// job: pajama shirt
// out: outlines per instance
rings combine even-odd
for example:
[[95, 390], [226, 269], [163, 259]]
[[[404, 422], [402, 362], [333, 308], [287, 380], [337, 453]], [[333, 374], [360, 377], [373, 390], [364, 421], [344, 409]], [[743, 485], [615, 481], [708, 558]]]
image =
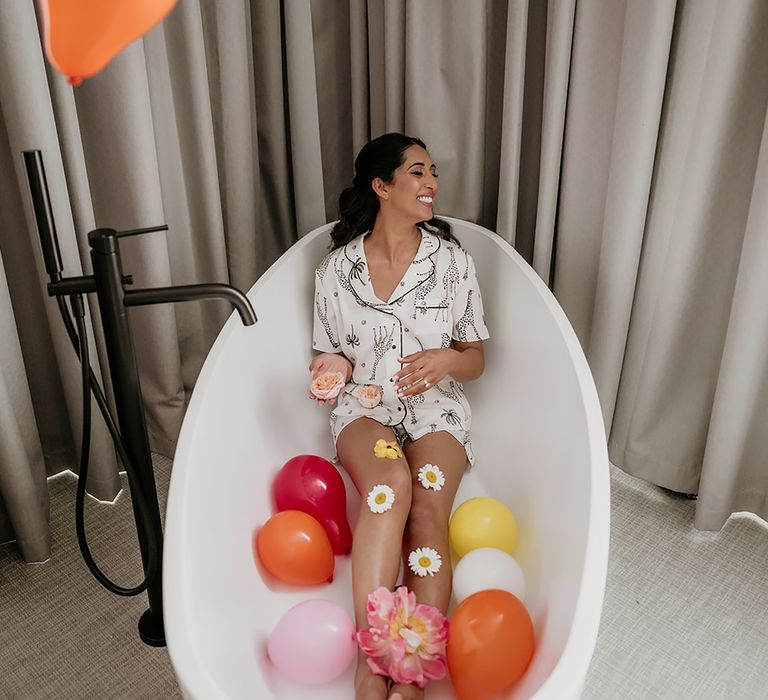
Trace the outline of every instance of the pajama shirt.
[[[313, 348], [323, 352], [344, 354], [353, 365], [352, 378], [338, 398], [330, 419], [334, 445], [342, 429], [357, 418], [368, 417], [392, 428], [401, 446], [406, 438], [415, 440], [430, 432], [447, 431], [464, 446], [470, 464], [475, 464], [470, 440], [471, 410], [460, 383], [448, 375], [435, 385], [415, 396], [397, 396], [393, 375], [404, 367], [397, 359], [426, 349], [451, 347], [451, 339], [468, 342], [490, 338], [483, 316], [483, 305], [472, 258], [464, 249], [427, 230], [420, 229], [422, 237], [417, 254], [389, 299], [385, 301], [376, 297], [371, 282], [363, 244], [365, 233], [327, 255], [315, 271]], [[382, 390], [382, 402], [374, 408], [364, 408], [357, 399], [360, 387], [377, 384]]]

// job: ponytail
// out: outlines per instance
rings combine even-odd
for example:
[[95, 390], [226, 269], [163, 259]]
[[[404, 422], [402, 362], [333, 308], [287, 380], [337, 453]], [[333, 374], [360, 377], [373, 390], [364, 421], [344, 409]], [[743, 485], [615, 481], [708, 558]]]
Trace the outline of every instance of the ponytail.
[[344, 246], [359, 235], [373, 228], [379, 208], [378, 198], [370, 185], [364, 189], [355, 186], [344, 188], [339, 198], [339, 221], [331, 231], [332, 245], [331, 250]]

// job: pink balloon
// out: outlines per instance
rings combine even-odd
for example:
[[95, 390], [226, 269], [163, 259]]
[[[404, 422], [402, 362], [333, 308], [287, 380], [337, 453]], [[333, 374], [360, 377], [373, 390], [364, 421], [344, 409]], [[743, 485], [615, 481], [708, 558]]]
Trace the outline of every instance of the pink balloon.
[[329, 682], [343, 673], [354, 657], [356, 646], [356, 631], [352, 620], [344, 608], [328, 600], [313, 599], [296, 605], [285, 614], [274, 628], [268, 640], [268, 656], [277, 668], [292, 680], [309, 685], [317, 685]]
[[300, 510], [314, 517], [326, 529], [334, 554], [349, 554], [352, 546], [352, 535], [346, 514], [346, 492], [343, 480], [338, 471], [331, 462], [315, 455], [299, 455], [287, 461], [277, 474], [273, 485], [275, 501], [278, 511], [289, 510]]

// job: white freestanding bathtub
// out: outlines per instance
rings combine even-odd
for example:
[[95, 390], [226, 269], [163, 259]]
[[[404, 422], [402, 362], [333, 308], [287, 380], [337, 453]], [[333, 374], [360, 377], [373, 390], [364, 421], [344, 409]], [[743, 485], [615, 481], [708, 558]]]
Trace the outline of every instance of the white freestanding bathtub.
[[[244, 328], [235, 313], [226, 323], [203, 366], [183, 424], [174, 461], [166, 521], [164, 568], [164, 612], [168, 650], [184, 696], [198, 700], [261, 698], [336, 700], [353, 699], [352, 666], [336, 681], [325, 686], [303, 687], [281, 677], [265, 658], [266, 639], [281, 616], [298, 601], [321, 597], [341, 603], [352, 615], [350, 558], [337, 556], [334, 583], [315, 587], [267, 587], [252, 554], [252, 534], [272, 515], [271, 484], [278, 469], [292, 456], [310, 453], [333, 459], [328, 406], [320, 407], [307, 398], [311, 352], [313, 270], [327, 251], [329, 223], [302, 238], [260, 278], [248, 294], [258, 317], [257, 325]], [[480, 379], [465, 386], [473, 411], [472, 434], [477, 463], [463, 480], [454, 508], [468, 497], [488, 494], [505, 502], [518, 519], [521, 540], [516, 556], [526, 575], [526, 606], [534, 622], [537, 648], [526, 675], [506, 697], [561, 700], [579, 697], [595, 644], [602, 609], [609, 545], [609, 471], [603, 420], [593, 379], [574, 331], [548, 288], [512, 247], [496, 235], [474, 224], [444, 217], [475, 260], [491, 339], [485, 342], [486, 370]], [[448, 679], [428, 687], [428, 700], [454, 698]], [[360, 499], [346, 478], [350, 521], [353, 527]]]

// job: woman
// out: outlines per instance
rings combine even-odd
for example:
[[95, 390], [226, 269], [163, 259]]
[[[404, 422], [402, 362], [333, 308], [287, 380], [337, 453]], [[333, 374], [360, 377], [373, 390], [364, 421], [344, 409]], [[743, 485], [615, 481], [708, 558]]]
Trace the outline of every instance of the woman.
[[[468, 461], [474, 463], [469, 434], [471, 412], [460, 383], [480, 377], [484, 369], [483, 340], [488, 338], [474, 263], [450, 232], [450, 224], [432, 217], [433, 202], [438, 190], [436, 167], [421, 140], [390, 132], [364, 145], [355, 161], [354, 186], [343, 190], [339, 200], [340, 219], [332, 231], [332, 251], [317, 268], [313, 346], [319, 353], [310, 366], [313, 379], [330, 372], [340, 372], [346, 384], [330, 417], [339, 463], [347, 471], [363, 500], [354, 535], [352, 554], [354, 607], [358, 629], [367, 628], [371, 612], [397, 581], [401, 555], [404, 561], [404, 586], [414, 594], [426, 619], [430, 619], [429, 605], [445, 614], [451, 593], [448, 521], [455, 494]], [[428, 653], [422, 639], [405, 627], [399, 635], [409, 649], [400, 667], [372, 654], [372, 648], [387, 641], [363, 631], [355, 682], [357, 700], [421, 700], [425, 681], [445, 674], [444, 635], [435, 635]]]

